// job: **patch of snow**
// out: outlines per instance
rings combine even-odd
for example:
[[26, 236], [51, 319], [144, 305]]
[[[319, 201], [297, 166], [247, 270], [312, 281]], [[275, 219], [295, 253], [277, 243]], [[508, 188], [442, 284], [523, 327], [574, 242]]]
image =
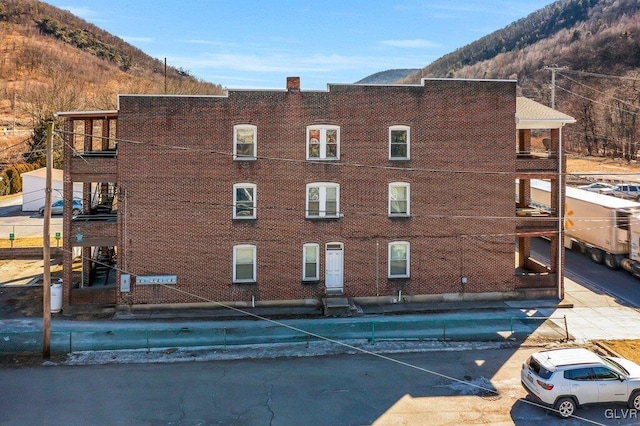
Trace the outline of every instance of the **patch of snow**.
[[371, 342], [365, 340], [344, 342], [340, 345], [333, 342], [316, 342], [292, 344], [275, 344], [230, 346], [224, 347], [174, 348], [104, 351], [84, 351], [71, 353], [61, 364], [70, 365], [118, 364], [145, 363], [167, 363], [197, 361], [230, 360], [245, 359], [270, 359], [288, 357], [298, 357], [319, 356], [343, 354], [388, 354], [414, 352], [448, 351], [478, 350], [505, 347], [505, 342], [451, 342], [431, 341], [411, 342], [399, 341]]

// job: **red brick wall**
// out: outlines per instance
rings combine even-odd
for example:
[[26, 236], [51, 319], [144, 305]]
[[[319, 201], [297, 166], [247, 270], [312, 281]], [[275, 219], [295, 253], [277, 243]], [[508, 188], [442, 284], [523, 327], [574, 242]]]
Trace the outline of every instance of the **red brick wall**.
[[[304, 243], [320, 243], [320, 276], [323, 281], [325, 243], [344, 243], [344, 293], [350, 297], [394, 294], [401, 288], [404, 294], [433, 294], [462, 292], [461, 276], [469, 277], [465, 292], [511, 291], [515, 288], [514, 261], [515, 81], [426, 81], [424, 86], [376, 86], [332, 85], [327, 92], [285, 91], [231, 91], [227, 97], [120, 96], [118, 160], [119, 187], [127, 193], [119, 208], [121, 267], [133, 274], [178, 274], [178, 286], [163, 288], [132, 286], [132, 292], [121, 299], [123, 303], [154, 303], [251, 300], [282, 300], [321, 297], [324, 293], [324, 284], [302, 284], [302, 251]], [[305, 219], [305, 184], [313, 182], [336, 182], [340, 184], [340, 210], [345, 214], [342, 219], [319, 221]], [[314, 124], [340, 125], [340, 161], [328, 165], [306, 161], [306, 126]], [[234, 244], [256, 244], [258, 265], [256, 285], [232, 285], [232, 252]], [[243, 182], [257, 184], [257, 218], [254, 222], [232, 220], [233, 184]], [[387, 243], [398, 240], [411, 242], [411, 279], [387, 280]], [[244, 162], [233, 161], [233, 125], [256, 124], [258, 161]], [[388, 182], [402, 181], [411, 183], [411, 218], [391, 220], [387, 215]], [[411, 161], [402, 162], [388, 161], [388, 126], [399, 124], [411, 127]]]

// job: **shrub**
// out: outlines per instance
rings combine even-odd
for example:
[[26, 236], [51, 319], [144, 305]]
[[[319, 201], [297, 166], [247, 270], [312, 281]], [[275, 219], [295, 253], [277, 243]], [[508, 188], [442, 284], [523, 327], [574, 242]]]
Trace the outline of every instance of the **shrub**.
[[0, 181], [0, 195], [6, 195], [22, 192], [22, 181], [21, 174], [34, 170], [41, 166], [37, 163], [18, 163], [6, 169], [0, 173], [1, 180]]

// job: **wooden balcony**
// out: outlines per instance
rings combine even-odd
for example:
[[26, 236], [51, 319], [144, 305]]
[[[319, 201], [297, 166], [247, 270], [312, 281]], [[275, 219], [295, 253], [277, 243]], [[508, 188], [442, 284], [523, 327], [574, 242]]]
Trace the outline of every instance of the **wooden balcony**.
[[515, 276], [515, 284], [517, 289], [533, 289], [531, 290], [540, 289], [538, 290], [547, 289], [552, 290], [547, 297], [553, 297], [557, 291], [557, 274], [548, 272], [550, 273], [522, 273]]
[[528, 208], [516, 208], [516, 231], [517, 235], [527, 235], [531, 236], [538, 235], [545, 235], [550, 233], [557, 232], [559, 224], [558, 218], [543, 210], [536, 208], [526, 207]]
[[558, 157], [545, 152], [531, 152], [527, 151], [525, 152], [517, 152], [516, 165], [516, 173], [558, 173]]
[[107, 215], [81, 215], [76, 217], [71, 223], [71, 246], [103, 246], [108, 247], [113, 246], [117, 246], [117, 237], [118, 233], [117, 222], [117, 215], [113, 214]]
[[115, 156], [115, 151], [93, 151], [95, 152], [75, 154], [72, 158], [70, 171], [73, 182], [115, 182], [117, 179], [117, 160]]

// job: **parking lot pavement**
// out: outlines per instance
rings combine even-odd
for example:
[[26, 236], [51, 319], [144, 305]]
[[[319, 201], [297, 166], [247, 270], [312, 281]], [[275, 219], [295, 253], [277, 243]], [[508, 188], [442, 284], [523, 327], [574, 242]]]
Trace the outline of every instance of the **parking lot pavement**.
[[[37, 212], [33, 211], [22, 212], [22, 194], [12, 194], [12, 195], [0, 197], [0, 239], [9, 239], [9, 234], [13, 234], [15, 239], [35, 237], [42, 237], [43, 233], [43, 219]], [[57, 232], [62, 232], [62, 216], [52, 216], [50, 233], [53, 235]]]

